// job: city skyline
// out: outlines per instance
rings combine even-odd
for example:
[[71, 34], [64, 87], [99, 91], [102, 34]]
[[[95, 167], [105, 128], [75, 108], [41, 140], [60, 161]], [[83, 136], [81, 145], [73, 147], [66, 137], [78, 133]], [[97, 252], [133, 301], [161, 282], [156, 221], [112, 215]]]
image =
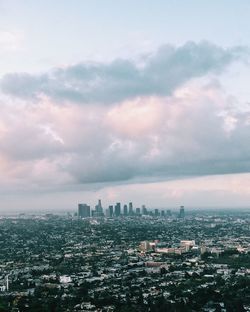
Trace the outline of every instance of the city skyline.
[[[108, 206], [103, 206], [100, 198], [97, 204], [93, 207], [86, 203], [78, 203], [78, 211], [73, 214], [77, 215], [79, 219], [92, 218], [107, 218], [130, 217], [147, 217], [166, 218], [170, 218], [174, 217], [175, 218], [184, 219], [186, 215], [185, 208], [183, 205], [179, 207], [179, 211], [177, 212], [173, 209], [174, 215], [172, 215], [172, 210], [168, 209], [148, 208], [144, 203], [140, 207], [134, 206], [132, 202], [126, 203], [117, 202], [114, 204], [108, 204]], [[68, 212], [69, 216], [71, 214]]]
[[250, 22], [248, 14], [250, 7], [249, 1], [211, 1], [204, 3], [194, 0], [187, 2], [159, 0], [155, 3], [139, 0], [135, 3], [131, 0], [117, 2], [110, 0], [101, 3], [95, 0], [53, 1], [44, 0], [41, 4], [34, 1], [1, 0], [0, 5], [0, 106], [0, 212], [63, 210], [72, 210], [83, 200], [93, 206], [97, 197], [106, 202], [126, 202], [130, 197], [136, 205], [142, 202], [153, 208], [168, 208], [181, 206], [199, 208], [250, 208], [250, 203], [250, 94], [248, 88], [250, 77], [249, 63], [250, 47], [249, 36]]

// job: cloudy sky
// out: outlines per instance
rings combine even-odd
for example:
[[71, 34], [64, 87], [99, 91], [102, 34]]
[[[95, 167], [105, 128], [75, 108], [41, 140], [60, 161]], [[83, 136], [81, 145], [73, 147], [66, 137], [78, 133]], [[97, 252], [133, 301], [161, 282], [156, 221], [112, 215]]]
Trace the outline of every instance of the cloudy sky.
[[0, 0], [0, 200], [0, 211], [43, 210], [74, 210], [78, 202], [94, 203], [101, 197], [105, 205], [118, 201], [132, 201], [137, 205], [145, 204], [149, 207], [175, 208], [182, 204], [190, 208], [223, 207], [237, 208], [250, 206], [250, 21], [250, 2], [246, 0], [174, 1], [116, 0], [56, 0], [52, 1], [18, 0]]

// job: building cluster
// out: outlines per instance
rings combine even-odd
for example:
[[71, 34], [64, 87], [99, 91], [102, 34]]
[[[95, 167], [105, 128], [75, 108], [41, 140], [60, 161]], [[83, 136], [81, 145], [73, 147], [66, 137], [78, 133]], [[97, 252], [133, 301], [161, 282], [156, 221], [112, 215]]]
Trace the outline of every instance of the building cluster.
[[195, 245], [195, 241], [193, 240], [181, 240], [180, 243], [170, 247], [163, 243], [159, 243], [158, 241], [154, 242], [145, 241], [141, 242], [140, 247], [141, 250], [145, 252], [149, 251], [153, 251], [157, 253], [174, 254], [176, 254], [180, 255], [189, 251], [192, 249], [194, 252], [194, 250], [198, 250], [201, 254], [204, 252], [204, 249]]
[[[100, 198], [95, 208], [92, 211], [90, 205], [82, 203], [78, 204], [78, 218], [101, 217], [116, 217], [125, 216], [123, 217], [132, 216], [143, 216], [166, 217], [171, 217], [172, 213], [170, 209], [166, 210], [160, 209], [148, 210], [144, 204], [142, 207], [133, 208], [133, 203], [129, 201], [129, 204], [124, 204], [122, 209], [121, 202], [118, 202], [114, 205], [109, 205], [107, 209], [104, 209], [102, 205]], [[179, 218], [185, 218], [185, 213], [184, 206], [180, 206]]]

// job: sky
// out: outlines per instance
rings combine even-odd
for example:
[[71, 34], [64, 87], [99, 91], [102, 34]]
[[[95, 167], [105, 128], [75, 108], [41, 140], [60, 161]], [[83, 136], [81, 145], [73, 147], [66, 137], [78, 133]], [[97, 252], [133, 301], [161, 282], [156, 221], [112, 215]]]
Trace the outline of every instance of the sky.
[[191, 209], [214, 208], [249, 208], [250, 198], [250, 64], [250, 1], [214, 0], [207, 1], [125, 0], [71, 0], [38, 1], [32, 0], [0, 0], [0, 212], [64, 210], [76, 211], [78, 201], [94, 205], [100, 197], [104, 206], [120, 201], [124, 203], [132, 200], [137, 207], [143, 204], [150, 208], [178, 208], [181, 204]]

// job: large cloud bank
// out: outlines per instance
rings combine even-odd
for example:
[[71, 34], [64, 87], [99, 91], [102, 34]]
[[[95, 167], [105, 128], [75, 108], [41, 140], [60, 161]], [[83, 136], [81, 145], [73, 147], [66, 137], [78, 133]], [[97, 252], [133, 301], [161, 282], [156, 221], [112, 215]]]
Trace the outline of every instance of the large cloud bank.
[[231, 173], [250, 172], [250, 113], [240, 110], [235, 99], [226, 94], [215, 77], [224, 71], [233, 62], [240, 60], [245, 52], [242, 48], [225, 49], [206, 43], [188, 43], [181, 47], [164, 46], [155, 53], [143, 57], [137, 63], [129, 60], [116, 60], [108, 64], [84, 63], [62, 68], [57, 68], [47, 73], [33, 75], [26, 73], [14, 73], [5, 75], [0, 82], [1, 91], [0, 140], [0, 169], [1, 173], [0, 184], [5, 185], [28, 185], [49, 187], [62, 185], [103, 182], [115, 182], [136, 179], [142, 181], [148, 178], [156, 179]]

